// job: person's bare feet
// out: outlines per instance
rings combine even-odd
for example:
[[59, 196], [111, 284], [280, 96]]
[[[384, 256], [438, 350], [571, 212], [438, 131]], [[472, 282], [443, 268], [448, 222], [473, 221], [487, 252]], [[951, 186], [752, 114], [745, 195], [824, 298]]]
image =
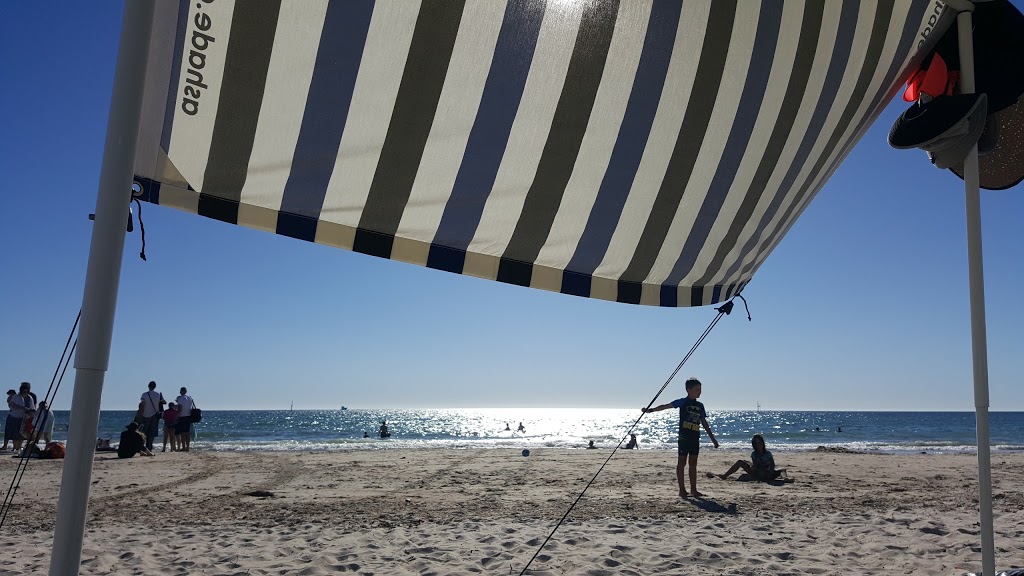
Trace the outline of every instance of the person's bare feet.
[[705, 496], [704, 494], [699, 492], [695, 490], [693, 490], [692, 492], [691, 490], [691, 495], [696, 498], [700, 498]]
[[724, 474], [720, 474], [716, 477], [722, 480], [726, 480], [727, 478], [728, 477]]
[[679, 497], [684, 499], [689, 497], [689, 495], [687, 492], [683, 491], [681, 493], [680, 491]]

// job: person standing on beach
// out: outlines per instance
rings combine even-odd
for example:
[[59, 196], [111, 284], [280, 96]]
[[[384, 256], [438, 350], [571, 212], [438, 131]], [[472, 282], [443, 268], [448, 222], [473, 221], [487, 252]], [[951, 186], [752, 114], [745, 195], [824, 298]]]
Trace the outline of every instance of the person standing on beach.
[[176, 428], [178, 421], [178, 410], [175, 403], [171, 402], [163, 414], [164, 425], [163, 446], [162, 451], [166, 453], [168, 442], [170, 442], [172, 452], [178, 450], [178, 442], [176, 434]]
[[44, 447], [52, 442], [52, 436], [54, 428], [54, 415], [45, 401], [39, 403], [39, 408], [37, 411], [35, 422], [35, 430], [37, 435], [33, 440], [33, 444], [38, 443], [39, 439], [44, 440]]
[[31, 447], [35, 447], [35, 426], [35, 410], [30, 409], [25, 411], [25, 416], [22, 421], [23, 423], [22, 433], [21, 437], [25, 439], [26, 445], [25, 449], [26, 453], [30, 451]]
[[175, 401], [178, 408], [178, 422], [175, 428], [175, 434], [178, 440], [178, 450], [187, 452], [190, 451], [191, 423], [192, 425], [191, 413], [194, 406], [194, 400], [189, 396], [185, 387], [180, 387], [180, 394]]
[[140, 408], [142, 412], [142, 431], [146, 438], [146, 449], [152, 451], [155, 438], [158, 434], [159, 430], [159, 425], [166, 402], [161, 393], [156, 391], [156, 385], [155, 381], [150, 381], [148, 385], [148, 391], [143, 393], [140, 400]]
[[[678, 456], [676, 470], [680, 498], [685, 498], [689, 496], [702, 498], [703, 494], [697, 491], [697, 463], [700, 445], [700, 430], [702, 425], [716, 449], [719, 445], [706, 420], [706, 411], [704, 405], [697, 400], [701, 395], [702, 385], [697, 378], [689, 378], [685, 384], [687, 396], [669, 403], [650, 408], [643, 408], [642, 412], [647, 413], [656, 412], [671, 408], [678, 408], [680, 412], [680, 417], [678, 447]], [[688, 494], [685, 488], [685, 474], [688, 462], [690, 489]]]
[[30, 391], [30, 384], [27, 382], [22, 382], [17, 395], [8, 395], [8, 403], [9, 413], [5, 425], [5, 445], [8, 438], [12, 441], [14, 450], [16, 451], [21, 449], [24, 437], [22, 436], [26, 414], [29, 410], [34, 411], [36, 407], [35, 400]]
[[15, 410], [13, 406], [17, 393], [12, 389], [7, 391], [7, 396], [8, 414], [6, 417], [4, 431], [4, 443], [0, 450], [7, 450], [9, 443], [17, 439], [20, 434], [20, 423], [14, 415]]

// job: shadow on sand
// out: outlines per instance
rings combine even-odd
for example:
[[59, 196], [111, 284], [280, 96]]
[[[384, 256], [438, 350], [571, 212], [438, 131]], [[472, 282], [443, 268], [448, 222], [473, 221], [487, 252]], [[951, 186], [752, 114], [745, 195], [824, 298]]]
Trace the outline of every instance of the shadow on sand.
[[738, 515], [737, 506], [734, 502], [727, 505], [723, 505], [716, 501], [705, 497], [691, 497], [681, 501], [690, 504], [707, 512], [734, 515]]
[[[771, 480], [759, 481], [753, 477], [745, 473], [743, 473], [736, 477], [735, 481], [740, 482], [756, 482], [759, 484], [765, 484], [773, 486], [783, 486], [786, 484], [794, 483], [795, 480], [791, 477], [785, 476]], [[705, 476], [710, 479], [720, 479], [715, 475], [709, 472]]]

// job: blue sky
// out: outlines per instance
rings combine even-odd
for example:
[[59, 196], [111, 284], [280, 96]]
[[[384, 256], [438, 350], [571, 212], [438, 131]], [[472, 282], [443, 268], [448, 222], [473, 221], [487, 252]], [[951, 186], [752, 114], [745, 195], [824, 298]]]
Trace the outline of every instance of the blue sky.
[[[711, 307], [667, 309], [610, 303], [515, 287], [383, 260], [221, 223], [144, 203], [147, 263], [139, 259], [139, 228], [127, 238], [111, 360], [103, 395], [103, 409], [131, 409], [151, 378], [168, 395], [185, 385], [205, 409], [263, 409], [361, 407], [636, 407], [645, 406], [716, 313]], [[685, 375], [704, 380], [703, 402], [713, 409], [839, 410], [973, 410], [965, 219], [962, 181], [929, 165], [924, 153], [889, 149], [884, 137], [905, 104], [894, 100], [745, 289], [754, 321], [737, 312], [723, 320], [661, 398], [682, 397]], [[0, 36], [0, 76], [6, 80], [0, 95], [0, 171], [4, 176], [0, 205], [0, 377], [11, 389], [24, 379], [45, 392], [81, 302], [90, 234], [119, 32], [120, 2], [2, 4], [0, 21], [17, 23]], [[982, 194], [991, 402], [993, 410], [1024, 410], [1024, 367], [1021, 358], [1024, 300], [1018, 292], [1024, 276], [1024, 193], [1020, 189]], [[53, 407], [69, 409], [74, 373], [69, 369]]]

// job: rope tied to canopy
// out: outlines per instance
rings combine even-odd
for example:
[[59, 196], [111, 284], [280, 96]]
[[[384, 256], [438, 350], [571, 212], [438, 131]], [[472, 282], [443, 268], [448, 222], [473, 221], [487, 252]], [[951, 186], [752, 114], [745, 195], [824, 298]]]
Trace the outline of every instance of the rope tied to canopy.
[[531, 558], [518, 575], [524, 576], [532, 563], [538, 556], [574, 508], [580, 501], [587, 490], [593, 485], [597, 478], [621, 446], [631, 434], [646, 413], [646, 410], [651, 408], [663, 392], [700, 345], [707, 337], [723, 316], [730, 315], [734, 306], [733, 301], [738, 297], [743, 301], [749, 321], [751, 321], [749, 308], [745, 299], [738, 292], [734, 297], [721, 306], [714, 308], [718, 313], [666, 380], [645, 408], [641, 410], [641, 414], [629, 428], [584, 488], [559, 520]]

